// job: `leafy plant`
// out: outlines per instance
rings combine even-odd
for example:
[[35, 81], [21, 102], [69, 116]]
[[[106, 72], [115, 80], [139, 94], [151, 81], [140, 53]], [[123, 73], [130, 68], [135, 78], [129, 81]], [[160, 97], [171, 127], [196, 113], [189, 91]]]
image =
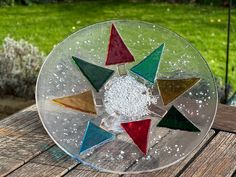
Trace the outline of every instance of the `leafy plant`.
[[3, 54], [0, 55], [0, 94], [9, 94], [22, 97], [29, 98], [34, 98], [34, 91], [36, 79], [41, 65], [44, 57], [43, 53], [39, 51], [37, 47], [34, 46], [26, 41], [22, 39], [17, 41], [12, 38], [8, 36], [3, 40]]
[[7, 6], [5, 5], [13, 6], [15, 2], [15, 0], [0, 0], [0, 6]]

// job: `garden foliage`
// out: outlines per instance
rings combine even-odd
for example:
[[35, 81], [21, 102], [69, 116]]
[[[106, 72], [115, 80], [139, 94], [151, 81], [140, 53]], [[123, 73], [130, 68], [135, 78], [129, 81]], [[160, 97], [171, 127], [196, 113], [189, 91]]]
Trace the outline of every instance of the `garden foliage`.
[[[203, 5], [213, 5], [224, 6], [228, 5], [229, 0], [119, 0], [119, 2], [153, 2], [151, 3], [158, 2], [177, 3], [189, 3], [194, 4], [192, 3]], [[15, 4], [29, 5], [33, 4], [52, 3], [62, 3], [60, 2], [68, 3], [86, 1], [96, 1], [94, 0], [0, 0], [0, 5], [11, 5], [11, 6]], [[108, 2], [113, 3], [118, 1], [116, 0], [95, 0], [97, 1]], [[236, 0], [232, 0], [232, 3], [235, 4], [236, 2]]]
[[0, 94], [8, 94], [26, 98], [34, 98], [34, 93], [35, 85], [38, 73], [44, 58], [44, 54], [38, 50], [39, 49], [28, 42], [22, 39], [17, 41], [12, 38], [8, 36], [4, 39], [3, 44], [3, 51], [0, 55]]

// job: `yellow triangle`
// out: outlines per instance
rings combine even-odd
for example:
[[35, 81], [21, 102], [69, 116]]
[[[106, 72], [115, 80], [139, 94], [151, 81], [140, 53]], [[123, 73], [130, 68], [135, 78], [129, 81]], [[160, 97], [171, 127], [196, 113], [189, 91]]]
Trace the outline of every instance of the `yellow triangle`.
[[84, 112], [94, 114], [96, 115], [96, 110], [93, 98], [92, 91], [90, 90], [79, 94], [67, 96], [59, 98], [53, 99], [52, 101], [56, 103], [64, 106], [67, 107]]
[[175, 80], [159, 79], [157, 80], [157, 84], [159, 88], [160, 93], [162, 98], [162, 100], [165, 106], [171, 102], [184, 93], [195, 85], [200, 79], [201, 78], [189, 78], [187, 79], [179, 79]]

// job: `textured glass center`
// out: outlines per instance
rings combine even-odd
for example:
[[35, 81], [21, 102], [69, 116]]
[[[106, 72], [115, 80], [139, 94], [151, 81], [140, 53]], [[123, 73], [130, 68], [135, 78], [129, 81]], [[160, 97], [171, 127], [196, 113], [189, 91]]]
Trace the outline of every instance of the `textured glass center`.
[[112, 79], [106, 84], [105, 88], [104, 99], [105, 109], [108, 114], [115, 117], [124, 116], [129, 120], [134, 120], [139, 119], [143, 116], [149, 114], [148, 105], [150, 105], [152, 101], [152, 97], [148, 88], [144, 85], [135, 80], [133, 77], [129, 76], [123, 76], [121, 77], [116, 77]]

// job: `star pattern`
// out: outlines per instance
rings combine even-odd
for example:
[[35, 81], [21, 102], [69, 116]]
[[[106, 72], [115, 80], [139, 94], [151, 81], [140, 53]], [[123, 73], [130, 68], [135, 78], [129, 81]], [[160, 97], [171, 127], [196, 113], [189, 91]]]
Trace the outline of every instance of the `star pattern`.
[[[188, 90], [196, 85], [200, 78], [192, 78], [173, 80], [156, 79], [160, 62], [162, 59], [165, 45], [164, 43], [159, 46], [139, 63], [131, 68], [130, 72], [134, 74], [138, 77], [148, 82], [152, 85], [157, 84], [156, 89], [158, 89], [163, 101], [164, 106], [172, 102], [177, 99]], [[72, 56], [72, 58], [79, 69], [78, 71], [82, 73], [97, 93], [99, 91], [109, 79], [115, 71], [106, 68], [110, 65], [124, 65], [127, 63], [134, 62], [135, 59], [124, 42], [122, 38], [114, 24], [112, 24], [110, 34], [107, 57], [105, 63], [107, 67], [103, 67], [95, 65], [77, 57]], [[148, 137], [151, 123], [151, 119], [147, 118], [142, 120], [131, 122], [125, 122], [120, 125], [138, 148], [142, 154], [146, 155], [148, 152]], [[97, 148], [115, 139], [116, 136], [96, 125], [91, 121], [89, 120], [80, 149], [80, 153], [92, 148]], [[86, 113], [96, 114], [96, 107], [93, 101], [93, 90], [88, 90], [83, 93], [53, 99], [52, 101], [61, 105]], [[201, 130], [198, 128], [172, 105], [172, 106], [163, 117], [159, 123], [154, 127], [163, 127], [171, 129], [179, 129], [185, 131], [197, 132]], [[163, 114], [163, 109], [158, 109], [162, 111], [159, 115]]]

